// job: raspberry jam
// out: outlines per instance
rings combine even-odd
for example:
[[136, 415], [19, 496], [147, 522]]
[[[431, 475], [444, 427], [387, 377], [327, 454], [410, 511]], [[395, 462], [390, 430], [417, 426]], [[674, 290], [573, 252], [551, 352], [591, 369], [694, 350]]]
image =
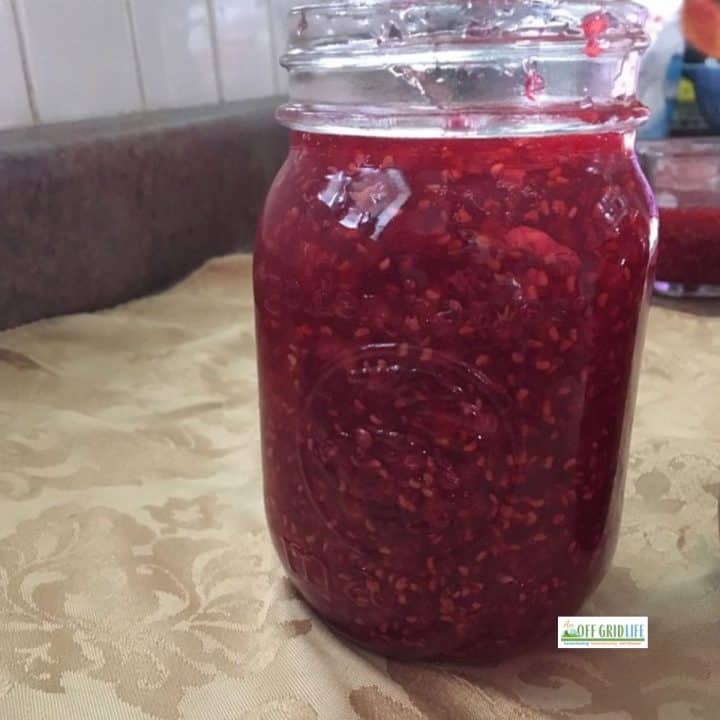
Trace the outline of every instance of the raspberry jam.
[[292, 582], [315, 610], [342, 634], [371, 649], [396, 657], [476, 660], [510, 653], [556, 625], [558, 614], [572, 614], [603, 577], [617, 537], [637, 363], [652, 255], [653, 203], [624, 133], [508, 139], [390, 139], [294, 132], [290, 155], [268, 197], [256, 251], [255, 282], [266, 505], [271, 534]]
[[682, 288], [684, 293], [694, 293], [704, 288], [707, 293], [713, 285], [716, 294], [720, 296], [720, 208], [685, 207], [681, 208], [660, 208], [660, 241], [658, 258], [656, 287], [661, 291], [675, 287]]

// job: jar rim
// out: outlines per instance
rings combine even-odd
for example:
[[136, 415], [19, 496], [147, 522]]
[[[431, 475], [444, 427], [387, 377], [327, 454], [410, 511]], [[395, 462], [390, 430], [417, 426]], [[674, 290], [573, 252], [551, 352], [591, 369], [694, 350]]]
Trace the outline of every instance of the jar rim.
[[461, 62], [480, 52], [486, 54], [496, 48], [506, 55], [509, 46], [516, 44], [518, 53], [541, 52], [585, 53], [590, 42], [602, 54], [625, 54], [646, 49], [650, 41], [647, 31], [649, 13], [646, 7], [632, 0], [426, 0], [421, 3], [416, 0], [333, 0], [324, 3], [303, 2], [293, 7], [288, 15], [289, 49], [282, 59], [283, 66], [291, 70], [304, 66], [337, 67], [343, 63], [368, 65], [411, 60], [410, 56], [431, 50], [440, 60]]
[[366, 135], [394, 135], [479, 137], [501, 133], [513, 135], [590, 132], [607, 128], [631, 131], [647, 117], [636, 96], [640, 58], [650, 39], [647, 33], [648, 9], [632, 0], [333, 0], [329, 3], [306, 2], [294, 8], [289, 15], [290, 48], [281, 63], [289, 70], [290, 102], [279, 109], [278, 120], [295, 129], [332, 133], [345, 132]]

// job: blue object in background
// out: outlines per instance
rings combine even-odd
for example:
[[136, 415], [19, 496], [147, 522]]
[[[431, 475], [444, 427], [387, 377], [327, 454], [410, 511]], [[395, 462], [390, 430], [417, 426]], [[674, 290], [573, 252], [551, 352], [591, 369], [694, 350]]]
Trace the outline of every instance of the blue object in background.
[[685, 74], [694, 84], [696, 95], [696, 101], [700, 111], [712, 130], [720, 134], [720, 63], [714, 62], [694, 64], [685, 64], [684, 69]]
[[665, 101], [663, 107], [653, 112], [647, 123], [639, 131], [638, 136], [640, 140], [659, 140], [667, 138], [670, 134], [671, 125], [677, 104], [677, 95], [678, 87], [683, 71], [684, 64], [682, 54], [672, 56], [669, 65], [665, 85]]

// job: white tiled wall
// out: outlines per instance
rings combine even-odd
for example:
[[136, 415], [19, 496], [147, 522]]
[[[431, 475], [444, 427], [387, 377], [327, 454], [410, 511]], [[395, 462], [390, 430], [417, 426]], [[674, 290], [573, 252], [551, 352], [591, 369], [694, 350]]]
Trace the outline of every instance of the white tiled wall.
[[8, 0], [0, 0], [0, 71], [2, 75], [0, 85], [0, 126], [24, 125], [32, 121], [33, 117], [23, 67], [18, 35], [16, 31], [16, 21], [13, 8]]
[[[274, 70], [271, 63], [263, 62], [253, 62], [254, 57], [258, 59], [273, 57], [272, 33], [270, 31], [270, 7], [265, 0], [214, 0], [214, 6], [222, 92], [224, 99], [233, 100], [249, 97], [261, 96], [268, 88], [274, 87]], [[248, 58], [245, 63], [235, 62], [238, 57]], [[258, 32], [258, 28], [265, 28], [266, 32]]]
[[286, 12], [297, 0], [0, 0], [0, 128], [244, 99], [284, 93], [287, 86], [277, 59], [285, 47]]
[[218, 81], [215, 71], [215, 56], [209, 4], [204, 0], [129, 0], [143, 95], [148, 108], [157, 108], [212, 103], [218, 100]]

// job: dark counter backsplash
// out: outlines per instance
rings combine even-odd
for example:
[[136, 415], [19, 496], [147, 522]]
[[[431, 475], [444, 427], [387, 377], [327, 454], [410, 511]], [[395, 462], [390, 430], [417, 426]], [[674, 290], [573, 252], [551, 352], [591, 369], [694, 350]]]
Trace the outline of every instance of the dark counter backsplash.
[[46, 317], [105, 308], [158, 290], [183, 277], [211, 257], [252, 247], [256, 221], [267, 189], [287, 153], [287, 132], [272, 119], [277, 99], [255, 102], [5, 131], [0, 132], [0, 330]]

